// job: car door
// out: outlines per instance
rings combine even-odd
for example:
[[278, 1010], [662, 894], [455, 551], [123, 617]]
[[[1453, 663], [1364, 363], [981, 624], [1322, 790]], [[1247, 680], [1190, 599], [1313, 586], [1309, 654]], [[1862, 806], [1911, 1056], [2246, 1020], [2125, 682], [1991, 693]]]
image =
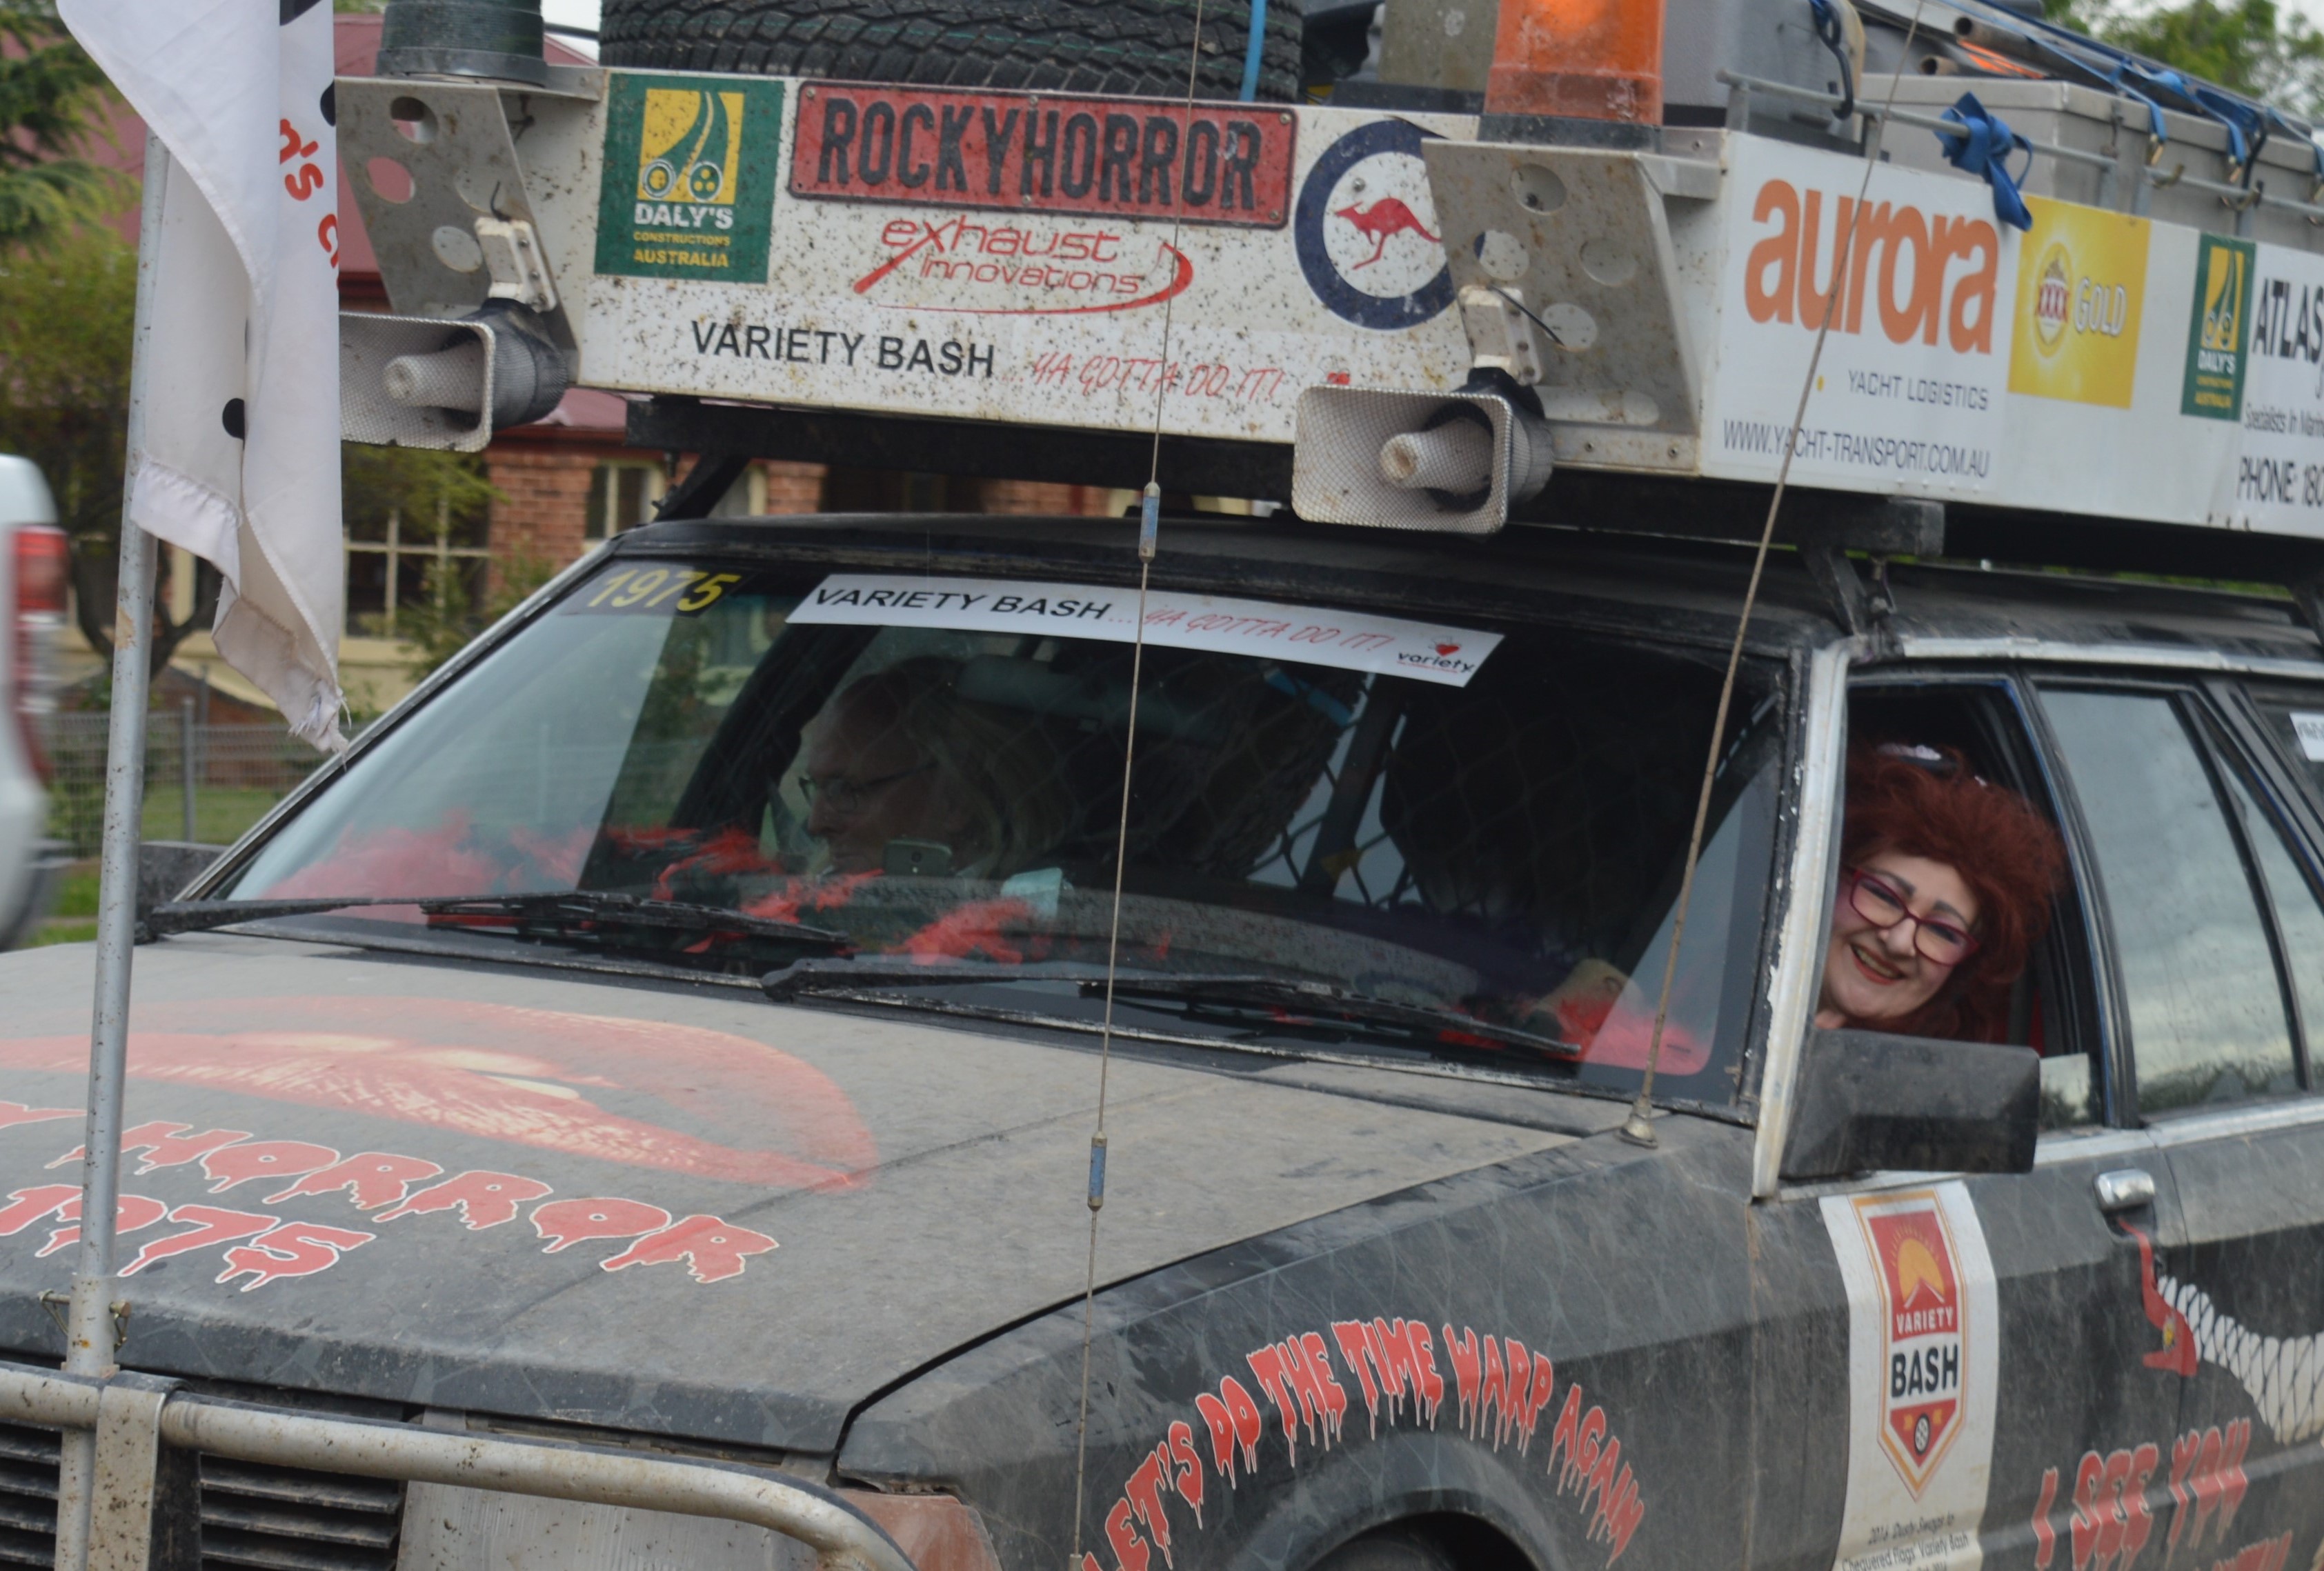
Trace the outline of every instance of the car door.
[[2125, 1381], [2174, 1388], [2176, 1415], [2163, 1451], [2155, 1539], [2165, 1564], [2280, 1571], [2296, 1549], [2304, 1565], [2324, 1518], [2324, 1100], [2315, 1097], [2309, 1048], [2324, 1024], [2324, 916], [2314, 848], [2296, 833], [2282, 768], [2266, 767], [2250, 747], [2261, 735], [2193, 686], [2044, 684], [2041, 704], [2075, 795], [2129, 1050], [2135, 1106], [2169, 1164], [2186, 1232], [2144, 1258], [2137, 1303], [2117, 1317], [2146, 1329], [2146, 1343]]
[[[2147, 1131], [2109, 1125], [2093, 1082], [2105, 1083], [2110, 1043], [2092, 979], [2052, 973], [2051, 994], [2094, 997], [2091, 1009], [2055, 1011], [2045, 1052], [2066, 1075], [2043, 1074], [2050, 1115], [2031, 1173], [1964, 1175], [1884, 1173], [1785, 1189], [1763, 1221], [1769, 1247], [1816, 1248], [1840, 1265], [1829, 1288], [1846, 1337], [1801, 1375], [1819, 1388], [1812, 1400], [1778, 1386], [1773, 1400], [1795, 1410], [1845, 1414], [1841, 1433], [1827, 1453], [1843, 1462], [1844, 1487], [1832, 1490], [1821, 1563], [1846, 1571], [1927, 1571], [1935, 1566], [2011, 1567], [2011, 1571], [2124, 1571], [2147, 1554], [2153, 1521], [2144, 1502], [2159, 1490], [2180, 1395], [2174, 1381], [2130, 1379], [2153, 1333], [2137, 1313], [2145, 1248], [2179, 1232], [2168, 1171]], [[1926, 739], [1967, 746], [1973, 764], [2046, 804], [2049, 795], [2019, 685], [2004, 673], [1876, 672], [1856, 684], [1849, 725], [1868, 741]], [[2059, 901], [2059, 923], [2081, 926], [2089, 908], [2075, 889]], [[2088, 970], [2089, 949], [2080, 935], [2058, 951]]]

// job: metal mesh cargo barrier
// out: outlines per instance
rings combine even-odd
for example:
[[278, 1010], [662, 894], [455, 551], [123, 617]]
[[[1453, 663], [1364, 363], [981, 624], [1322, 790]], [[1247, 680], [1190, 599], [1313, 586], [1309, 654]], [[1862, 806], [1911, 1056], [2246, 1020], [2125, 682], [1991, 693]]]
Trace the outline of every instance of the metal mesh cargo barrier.
[[[145, 838], [229, 842], [323, 762], [324, 756], [292, 736], [284, 725], [189, 724], [180, 712], [155, 711], [149, 721], [145, 760]], [[49, 833], [78, 858], [97, 855], [101, 831], [109, 717], [101, 712], [53, 715], [48, 723], [48, 749], [52, 766]]]

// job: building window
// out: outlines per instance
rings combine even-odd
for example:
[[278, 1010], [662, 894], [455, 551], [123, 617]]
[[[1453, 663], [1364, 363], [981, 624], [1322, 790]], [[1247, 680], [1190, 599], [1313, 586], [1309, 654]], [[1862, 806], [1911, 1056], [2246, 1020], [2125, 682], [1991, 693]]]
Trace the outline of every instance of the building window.
[[649, 462], [624, 461], [599, 464], [593, 473], [585, 524], [585, 537], [596, 542], [650, 520], [666, 487], [662, 467]]
[[485, 603], [490, 557], [489, 518], [492, 492], [484, 480], [481, 463], [467, 455], [396, 449], [366, 448], [352, 446], [344, 483], [347, 580], [346, 630], [354, 636], [413, 636], [412, 620], [444, 613], [462, 620], [482, 611]]

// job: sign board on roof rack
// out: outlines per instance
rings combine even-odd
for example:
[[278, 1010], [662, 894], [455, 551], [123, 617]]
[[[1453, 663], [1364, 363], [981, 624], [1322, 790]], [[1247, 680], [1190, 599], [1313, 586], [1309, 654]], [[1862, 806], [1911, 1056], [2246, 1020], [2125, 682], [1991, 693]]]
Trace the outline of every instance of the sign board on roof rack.
[[[1859, 214], [1859, 156], [1709, 128], [1670, 133], [1660, 154], [1476, 143], [1474, 118], [1350, 109], [945, 90], [703, 74], [608, 72], [574, 92], [526, 97], [522, 194], [553, 280], [552, 336], [568, 330], [577, 383], [618, 390], [1058, 427], [1166, 433], [1288, 445], [1302, 390], [1332, 384], [1433, 395], [1460, 387], [1473, 363], [1455, 284], [1490, 283], [1554, 328], [1540, 373], [1560, 463], [1763, 482], [1777, 473], [1818, 331], [1831, 325], [1790, 472], [1802, 485], [2194, 526], [2324, 537], [2324, 254], [2035, 196], [2028, 231], [1998, 221], [1989, 187], [1953, 172], [1877, 163]], [[478, 86], [403, 79], [341, 84], [342, 138], [397, 309], [457, 317], [485, 294], [475, 248], [444, 223], [462, 187], [448, 136], [417, 143], [394, 129], [415, 98], [475, 115]], [[1648, 400], [1618, 396], [1634, 345], [1659, 345], [1674, 372]], [[1525, 170], [1564, 174], [1577, 206], [1543, 205]], [[400, 164], [418, 195], [392, 203], [376, 178], [383, 158]], [[1453, 161], [1490, 154], [1494, 179], [1447, 182]], [[1650, 236], [1655, 254], [1613, 255], [1616, 233]], [[1646, 204], [1625, 227], [1605, 222], [1611, 199]]]
[[[1314, 382], [1384, 380], [1431, 388], [1458, 384], [1468, 363], [1417, 146], [1425, 137], [1472, 135], [1473, 118], [1129, 99], [656, 75], [652, 97], [623, 89], [636, 78], [617, 71], [606, 108], [595, 274], [580, 280], [580, 358], [591, 385], [632, 390], [1122, 430], [1148, 428], [1159, 398], [1169, 430], [1226, 437], [1287, 442], [1297, 391]], [[631, 233], [660, 138], [629, 124], [676, 117], [669, 95], [692, 83], [694, 98], [715, 106], [742, 81], [766, 92], [780, 128], [740, 151], [782, 171], [749, 220], [765, 238], [740, 272], [605, 263], [605, 235]]]

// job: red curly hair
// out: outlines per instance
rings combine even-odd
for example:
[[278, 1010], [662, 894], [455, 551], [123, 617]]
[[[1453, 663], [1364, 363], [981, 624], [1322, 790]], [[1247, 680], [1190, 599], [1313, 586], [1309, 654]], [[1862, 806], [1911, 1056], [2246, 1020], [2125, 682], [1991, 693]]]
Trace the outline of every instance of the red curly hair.
[[1978, 947], [1927, 1003], [1904, 1018], [1849, 1023], [1895, 1034], [1960, 1040], [2000, 1042], [2007, 1030], [2010, 990], [2048, 924], [2051, 903], [2063, 875], [2066, 856], [2058, 832], [2023, 795], [1977, 778], [1956, 749], [1901, 749], [1864, 746], [1850, 750], [1842, 846], [1846, 867], [1890, 850], [1943, 863], [1954, 868], [1977, 899]]

